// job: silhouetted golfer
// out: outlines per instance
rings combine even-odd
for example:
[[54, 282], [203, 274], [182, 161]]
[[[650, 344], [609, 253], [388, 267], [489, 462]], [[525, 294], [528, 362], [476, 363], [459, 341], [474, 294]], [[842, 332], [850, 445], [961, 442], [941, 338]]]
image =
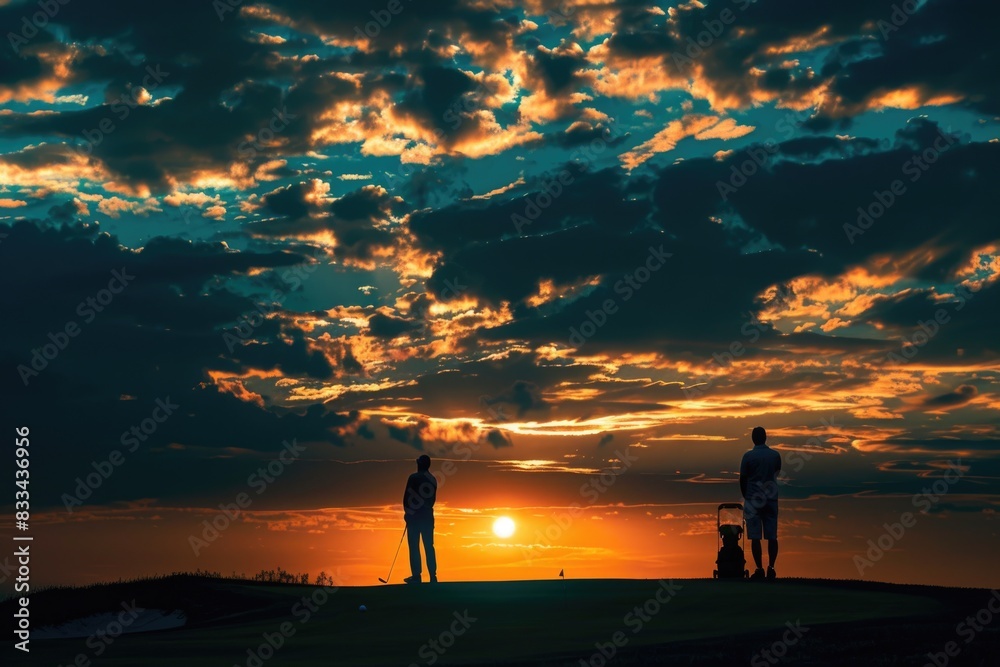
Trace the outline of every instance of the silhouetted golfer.
[[433, 508], [436, 498], [437, 480], [429, 471], [431, 461], [429, 456], [422, 455], [416, 459], [417, 472], [410, 475], [407, 481], [403, 497], [404, 517], [407, 528], [407, 539], [409, 551], [411, 576], [404, 579], [407, 584], [421, 583], [421, 562], [419, 544], [422, 538], [427, 564], [427, 568], [431, 583], [437, 583], [436, 555], [433, 540], [434, 523]]
[[778, 487], [776, 477], [781, 468], [781, 459], [780, 454], [766, 445], [766, 430], [759, 426], [753, 429], [751, 436], [754, 447], [743, 455], [740, 468], [740, 486], [744, 501], [744, 515], [747, 531], [747, 536], [751, 541], [751, 550], [757, 568], [751, 578], [759, 580], [765, 578], [762, 562], [761, 536], [768, 540], [768, 556], [769, 562], [766, 578], [770, 580], [776, 577], [774, 566], [778, 553], [777, 528], [778, 504]]

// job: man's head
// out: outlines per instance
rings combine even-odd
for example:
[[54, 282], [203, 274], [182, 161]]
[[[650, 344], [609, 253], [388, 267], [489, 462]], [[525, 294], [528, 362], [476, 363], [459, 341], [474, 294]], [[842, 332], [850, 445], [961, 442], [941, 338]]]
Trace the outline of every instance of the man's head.
[[416, 459], [417, 467], [418, 471], [425, 471], [429, 470], [431, 460], [429, 456], [425, 454], [426, 455], [422, 455]]
[[766, 430], [762, 427], [758, 426], [753, 429], [751, 435], [752, 442], [756, 445], [764, 445], [766, 441]]

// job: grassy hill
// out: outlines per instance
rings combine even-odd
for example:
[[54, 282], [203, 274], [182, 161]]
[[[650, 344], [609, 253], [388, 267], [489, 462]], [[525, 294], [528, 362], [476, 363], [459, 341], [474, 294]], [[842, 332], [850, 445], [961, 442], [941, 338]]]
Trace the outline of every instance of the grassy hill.
[[[816, 665], [820, 664], [925, 665], [928, 652], [942, 652], [951, 640], [961, 652], [949, 664], [991, 664], [1000, 651], [1000, 618], [982, 628], [967, 644], [955, 625], [988, 606], [992, 591], [821, 580], [781, 580], [774, 582], [691, 580], [595, 580], [453, 583], [334, 588], [292, 584], [271, 584], [181, 575], [140, 581], [44, 591], [33, 595], [30, 606], [34, 629], [104, 613], [90, 637], [31, 640], [31, 664], [70, 665], [82, 655], [96, 665], [202, 666], [427, 665], [655, 665]], [[134, 600], [137, 608], [184, 612], [184, 628], [122, 635], [106, 614], [114, 611], [127, 627], [128, 614], [121, 610]], [[4, 617], [14, 612], [13, 600], [0, 603]], [[6, 655], [22, 656], [8, 643]]]

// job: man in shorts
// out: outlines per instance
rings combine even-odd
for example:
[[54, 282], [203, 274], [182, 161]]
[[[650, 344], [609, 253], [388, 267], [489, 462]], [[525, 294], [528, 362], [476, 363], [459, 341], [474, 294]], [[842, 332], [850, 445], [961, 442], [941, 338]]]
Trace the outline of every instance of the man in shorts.
[[[740, 486], [744, 501], [744, 515], [748, 537], [751, 542], [751, 550], [756, 566], [756, 570], [751, 578], [757, 580], [765, 579], [772, 580], [776, 577], [774, 566], [778, 553], [777, 528], [778, 504], [778, 492], [777, 475], [781, 468], [781, 458], [779, 453], [766, 445], [766, 430], [759, 426], [753, 429], [751, 436], [754, 447], [743, 455], [740, 468]], [[768, 540], [768, 555], [769, 563], [766, 576], [762, 566], [762, 554], [761, 541], [762, 537]]]

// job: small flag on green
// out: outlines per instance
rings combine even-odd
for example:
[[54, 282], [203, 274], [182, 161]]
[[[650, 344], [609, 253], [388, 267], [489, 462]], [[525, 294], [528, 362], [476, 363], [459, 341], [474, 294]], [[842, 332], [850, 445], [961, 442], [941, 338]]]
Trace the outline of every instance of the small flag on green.
[[559, 575], [557, 576], [564, 578], [564, 571], [565, 570], [561, 569]]

